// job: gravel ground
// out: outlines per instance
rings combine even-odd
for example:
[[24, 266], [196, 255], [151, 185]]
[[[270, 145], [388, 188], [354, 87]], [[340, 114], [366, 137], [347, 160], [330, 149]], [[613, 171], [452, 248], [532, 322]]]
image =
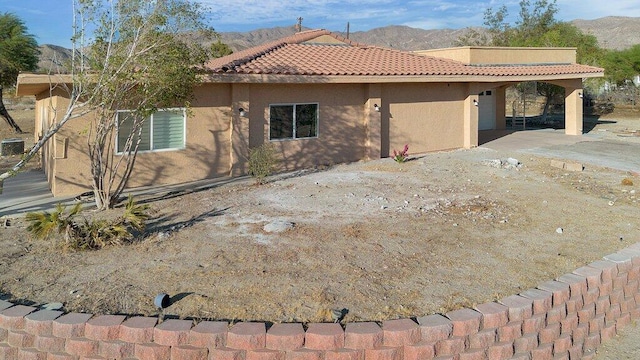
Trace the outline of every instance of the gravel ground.
[[[139, 199], [151, 205], [153, 217], [144, 236], [128, 245], [87, 252], [64, 251], [53, 241], [34, 240], [28, 235], [24, 221], [18, 220], [0, 230], [0, 291], [2, 298], [35, 305], [61, 301], [66, 311], [160, 315], [151, 302], [156, 293], [167, 292], [174, 301], [164, 314], [183, 318], [285, 322], [331, 321], [331, 309], [349, 309], [343, 321], [381, 320], [437, 313], [494, 300], [529, 289], [640, 240], [640, 226], [638, 222], [640, 176], [616, 163], [601, 163], [580, 157], [592, 150], [595, 157], [606, 143], [628, 161], [640, 159], [636, 130], [640, 128], [638, 117], [599, 122], [588, 134], [594, 141], [530, 147], [526, 150], [491, 149], [489, 144], [475, 149], [413, 155], [411, 161], [401, 164], [385, 159], [279, 175], [263, 186], [255, 186], [249, 181], [238, 181], [195, 192], [159, 193]], [[552, 166], [552, 160], [584, 162], [584, 171], [572, 172]], [[624, 346], [603, 347], [600, 356], [612, 353], [621, 360], [629, 356], [613, 352]], [[105, 214], [86, 213], [88, 217], [111, 216], [119, 209]], [[629, 326], [629, 334], [619, 339], [639, 339]], [[638, 340], [627, 347], [637, 353]], [[622, 155], [619, 149], [630, 144]]]

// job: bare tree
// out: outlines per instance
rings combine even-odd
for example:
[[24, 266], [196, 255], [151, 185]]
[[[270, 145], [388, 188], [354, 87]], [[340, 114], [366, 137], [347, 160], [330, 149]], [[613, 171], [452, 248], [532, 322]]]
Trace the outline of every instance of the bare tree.
[[187, 108], [195, 85], [201, 82], [202, 65], [208, 58], [209, 50], [193, 39], [207, 37], [216, 38], [216, 34], [203, 22], [203, 11], [198, 3], [191, 3], [186, 0], [74, 0], [73, 43], [72, 58], [68, 76], [61, 75], [49, 84], [52, 92], [55, 87], [65, 88], [70, 99], [69, 105], [62, 116], [53, 120], [51, 126], [23, 159], [7, 173], [0, 175], [0, 181], [13, 175], [22, 168], [63, 125], [71, 119], [81, 117], [87, 122], [87, 142], [93, 190], [97, 209], [106, 209], [116, 204], [132, 173], [138, 151], [143, 142], [146, 120], [159, 110], [172, 107]]
[[132, 173], [136, 157], [148, 130], [145, 125], [150, 116], [160, 110], [172, 107], [187, 107], [195, 85], [201, 81], [200, 73], [209, 51], [198, 42], [190, 40], [196, 32], [203, 32], [214, 38], [214, 32], [204, 24], [202, 11], [198, 4], [180, 0], [147, 1], [141, 0], [79, 0], [76, 11], [82, 22], [76, 33], [83, 40], [89, 24], [96, 26], [91, 43], [82, 48], [89, 70], [81, 69], [78, 84], [91, 96], [86, 100], [93, 112], [87, 140], [90, 161], [93, 191], [98, 209], [106, 209], [116, 204]]

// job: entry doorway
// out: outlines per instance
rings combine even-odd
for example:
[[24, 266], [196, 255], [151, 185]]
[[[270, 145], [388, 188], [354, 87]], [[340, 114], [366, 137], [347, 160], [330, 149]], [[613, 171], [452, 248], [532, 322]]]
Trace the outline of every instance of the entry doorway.
[[495, 95], [493, 90], [487, 90], [479, 93], [478, 108], [478, 117], [479, 121], [478, 126], [478, 130], [491, 130], [496, 128], [496, 106]]

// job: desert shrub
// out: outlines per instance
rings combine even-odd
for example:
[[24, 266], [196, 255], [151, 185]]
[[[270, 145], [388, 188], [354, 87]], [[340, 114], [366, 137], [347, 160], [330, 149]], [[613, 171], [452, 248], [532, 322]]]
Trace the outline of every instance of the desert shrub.
[[627, 186], [633, 186], [634, 183], [633, 182], [630, 178], [624, 178], [623, 180], [622, 178], [621, 184]]
[[257, 184], [264, 184], [267, 177], [274, 173], [277, 162], [276, 152], [272, 144], [263, 144], [260, 146], [249, 150], [248, 171], [249, 175], [255, 178]]
[[86, 250], [99, 249], [111, 245], [120, 245], [133, 239], [135, 231], [143, 231], [149, 216], [147, 212], [149, 206], [136, 204], [130, 196], [121, 216], [111, 220], [99, 219], [90, 219], [83, 217], [79, 221], [75, 220], [81, 212], [81, 203], [76, 204], [67, 214], [65, 206], [58, 204], [53, 212], [28, 213], [25, 218], [30, 224], [26, 229], [36, 237], [42, 239], [48, 239], [54, 231], [63, 238], [62, 244], [66, 248], [77, 250]]

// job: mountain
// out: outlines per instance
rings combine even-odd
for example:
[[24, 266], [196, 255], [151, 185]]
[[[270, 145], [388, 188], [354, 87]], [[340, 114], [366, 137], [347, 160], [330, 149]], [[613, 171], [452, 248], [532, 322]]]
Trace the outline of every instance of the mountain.
[[[357, 42], [402, 50], [413, 50], [443, 48], [455, 46], [455, 41], [468, 32], [470, 28], [458, 29], [446, 29], [428, 30], [395, 25], [373, 29], [368, 31], [356, 31], [349, 34], [349, 38]], [[640, 17], [605, 17], [593, 20], [575, 20], [570, 22], [585, 33], [595, 35], [601, 47], [608, 49], [624, 49], [640, 43]], [[293, 26], [257, 30], [248, 32], [221, 33], [222, 41], [227, 44], [235, 51], [240, 50], [266, 42], [275, 40], [285, 36], [292, 35], [295, 31]], [[474, 28], [474, 29], [482, 32], [482, 28]], [[346, 37], [345, 33], [336, 32]]]
[[[395, 25], [364, 31], [356, 31], [348, 34], [349, 39], [362, 43], [401, 50], [413, 50], [443, 48], [455, 46], [455, 41], [469, 31], [469, 29], [447, 29], [427, 30]], [[575, 20], [571, 22], [584, 32], [595, 36], [598, 40], [601, 47], [608, 49], [624, 49], [640, 43], [640, 17], [604, 17], [593, 20]], [[227, 44], [233, 51], [238, 51], [294, 34], [295, 30], [294, 26], [261, 29], [245, 32], [220, 32], [222, 42]], [[45, 70], [67, 62], [71, 56], [71, 50], [53, 45], [41, 45], [40, 68]], [[202, 39], [203, 43], [208, 44], [213, 41]], [[474, 29], [482, 32], [482, 27]], [[347, 34], [338, 32], [341, 35], [347, 37]]]
[[636, 17], [617, 17], [610, 16], [592, 20], [575, 20], [571, 22], [585, 33], [594, 35], [598, 40], [600, 46], [607, 49], [611, 49], [620, 50], [625, 49], [640, 43], [640, 18]]
[[[259, 29], [247, 32], [224, 32], [220, 33], [221, 39], [222, 42], [228, 45], [235, 51], [239, 51], [258, 45], [272, 41], [295, 34], [296, 31], [293, 25], [289, 27], [279, 27]], [[303, 28], [303, 30], [308, 30], [308, 28]]]
[[[415, 50], [448, 47], [453, 46], [455, 40], [469, 31], [469, 29], [448, 29], [426, 30], [404, 26], [388, 26], [365, 31], [359, 31], [348, 34], [341, 32], [334, 32], [344, 37], [348, 37], [352, 40], [361, 43], [402, 50]], [[228, 45], [235, 51], [241, 50], [267, 42], [276, 40], [294, 34], [295, 30], [293, 26], [289, 27], [279, 27], [262, 29], [246, 32], [226, 32], [220, 33], [222, 42]]]
[[57, 70], [63, 69], [65, 64], [69, 64], [71, 62], [72, 50], [54, 45], [47, 44], [39, 46], [40, 53], [38, 65], [41, 72], [50, 73], [65, 72]]

